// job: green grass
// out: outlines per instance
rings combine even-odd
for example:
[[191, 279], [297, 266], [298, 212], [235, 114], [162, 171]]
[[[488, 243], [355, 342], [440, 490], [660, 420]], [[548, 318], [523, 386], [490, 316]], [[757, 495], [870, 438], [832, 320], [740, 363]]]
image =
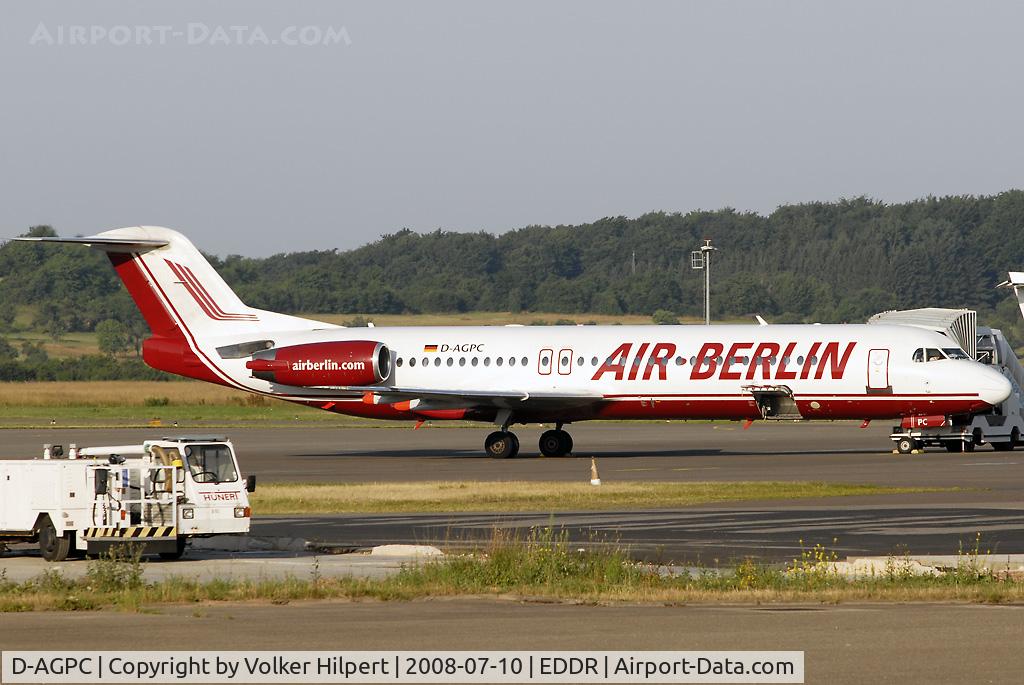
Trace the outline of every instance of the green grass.
[[628, 481], [592, 486], [581, 478], [581, 482], [431, 482], [332, 484], [262, 484], [250, 497], [256, 515], [298, 515], [340, 513], [387, 513], [410, 512], [435, 513], [482, 511], [492, 512], [555, 511], [670, 508], [721, 502], [884, 495], [956, 491], [956, 488], [892, 487], [862, 484], [811, 482], [650, 482]]
[[1024, 601], [1024, 582], [1018, 577], [989, 571], [979, 565], [977, 550], [959, 555], [956, 566], [941, 576], [915, 576], [900, 557], [891, 557], [884, 571], [874, 576], [849, 579], [834, 572], [834, 555], [817, 546], [786, 565], [766, 565], [747, 559], [730, 569], [669, 573], [631, 559], [626, 549], [606, 545], [580, 550], [563, 535], [545, 527], [520, 538], [496, 531], [489, 544], [471, 554], [453, 555], [407, 567], [385, 579], [324, 578], [314, 569], [309, 577], [274, 580], [242, 580], [220, 579], [204, 582], [183, 576], [148, 584], [138, 554], [111, 555], [91, 562], [84, 579], [67, 579], [56, 567], [26, 582], [10, 582], [0, 573], [0, 612], [59, 610], [117, 610], [140, 611], [159, 604], [263, 600], [278, 603], [335, 598], [393, 600], [460, 596], [525, 598], [596, 602], [639, 602], [665, 604], [704, 602], [801, 602], [834, 603], [850, 601], [1007, 603]]

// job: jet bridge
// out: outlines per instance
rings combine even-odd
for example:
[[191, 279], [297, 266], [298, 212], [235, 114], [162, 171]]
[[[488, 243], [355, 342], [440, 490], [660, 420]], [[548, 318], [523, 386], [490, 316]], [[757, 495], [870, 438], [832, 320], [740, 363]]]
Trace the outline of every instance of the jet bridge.
[[[952, 452], [971, 451], [978, 445], [989, 443], [998, 451], [1014, 449], [1024, 434], [1024, 369], [1001, 330], [977, 325], [977, 312], [967, 309], [925, 308], [878, 313], [869, 319], [868, 324], [891, 324], [911, 326], [941, 333], [953, 340], [970, 356], [980, 362], [998, 368], [1011, 383], [1013, 392], [1002, 404], [985, 413], [964, 417], [908, 417], [892, 431], [891, 439], [896, 443], [897, 451], [903, 453], [917, 452], [927, 445], [941, 446]], [[1009, 280], [1000, 287], [1013, 287], [1024, 316], [1024, 273], [1011, 272]]]

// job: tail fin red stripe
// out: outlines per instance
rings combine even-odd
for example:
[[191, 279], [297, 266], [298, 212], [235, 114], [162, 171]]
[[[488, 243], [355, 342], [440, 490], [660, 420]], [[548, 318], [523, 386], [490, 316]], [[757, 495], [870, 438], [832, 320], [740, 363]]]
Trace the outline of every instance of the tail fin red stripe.
[[230, 313], [223, 310], [205, 288], [188, 265], [179, 265], [181, 269], [186, 275], [192, 283], [206, 298], [215, 312], [224, 317], [229, 318], [236, 318], [250, 320], [257, 320], [256, 316], [251, 314], [235, 313]]
[[254, 315], [250, 314], [227, 313], [223, 311], [198, 280], [188, 267], [166, 260], [164, 261], [180, 280], [182, 284], [203, 310], [210, 319], [225, 321], [254, 321], [259, 319]]
[[137, 261], [138, 254], [109, 252], [108, 257], [120, 278], [139, 309], [150, 330], [157, 336], [176, 329], [176, 324], [154, 291], [153, 285], [148, 279]]
[[199, 294], [193, 287], [177, 265], [169, 261], [165, 260], [168, 265], [180, 280], [182, 284], [208, 317], [215, 320], [221, 320], [221, 318], [210, 309], [209, 305]]

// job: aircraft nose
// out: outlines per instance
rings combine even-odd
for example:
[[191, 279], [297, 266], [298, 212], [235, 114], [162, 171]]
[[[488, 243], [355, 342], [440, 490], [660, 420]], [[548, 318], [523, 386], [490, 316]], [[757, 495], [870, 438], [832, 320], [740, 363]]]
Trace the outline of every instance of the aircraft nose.
[[981, 399], [990, 405], [994, 406], [1000, 404], [1008, 398], [1012, 391], [1012, 386], [1010, 381], [999, 372], [991, 368], [983, 368], [982, 367], [978, 384], [978, 389]]

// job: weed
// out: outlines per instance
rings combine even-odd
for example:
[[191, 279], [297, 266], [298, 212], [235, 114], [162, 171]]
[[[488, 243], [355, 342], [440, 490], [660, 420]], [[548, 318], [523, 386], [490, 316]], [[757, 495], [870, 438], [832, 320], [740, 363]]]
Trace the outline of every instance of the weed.
[[[799, 559], [794, 559], [789, 568], [790, 574], [807, 588], [812, 589], [825, 587], [839, 577], [835, 567], [838, 560], [838, 554], [819, 543], [810, 548], [805, 548], [803, 539], [799, 541], [801, 548], [801, 555]], [[833, 545], [838, 540], [833, 538]]]
[[[962, 539], [958, 542], [957, 562], [955, 567], [949, 575], [951, 581], [955, 584], [974, 581], [986, 577], [991, 577], [991, 573], [983, 564], [981, 558], [982, 554], [981, 547], [982, 536], [980, 532], [976, 532], [972, 547], [965, 549]], [[991, 553], [987, 549], [984, 554]]]
[[90, 562], [86, 572], [86, 580], [89, 586], [100, 592], [113, 592], [121, 590], [137, 589], [143, 586], [143, 564], [141, 560], [143, 550], [143, 546], [137, 543], [127, 543], [123, 545], [113, 545], [103, 554]]

